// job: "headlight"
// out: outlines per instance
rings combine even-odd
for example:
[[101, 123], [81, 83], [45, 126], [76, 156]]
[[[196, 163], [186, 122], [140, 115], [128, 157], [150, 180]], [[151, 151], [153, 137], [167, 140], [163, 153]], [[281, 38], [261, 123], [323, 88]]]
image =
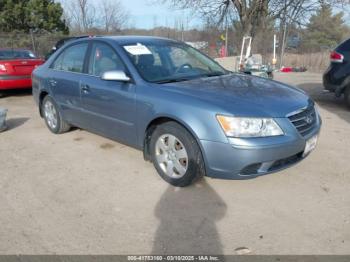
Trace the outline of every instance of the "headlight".
[[217, 119], [225, 133], [229, 137], [259, 137], [278, 136], [284, 134], [282, 130], [276, 122], [271, 118], [252, 118], [232, 117], [217, 115]]

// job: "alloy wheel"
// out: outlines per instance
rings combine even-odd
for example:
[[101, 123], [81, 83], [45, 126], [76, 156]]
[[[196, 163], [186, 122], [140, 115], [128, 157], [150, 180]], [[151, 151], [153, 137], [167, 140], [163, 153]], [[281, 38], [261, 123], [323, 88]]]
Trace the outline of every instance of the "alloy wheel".
[[173, 135], [169, 134], [164, 134], [157, 139], [155, 146], [155, 156], [157, 163], [166, 175], [172, 178], [179, 178], [183, 177], [186, 173], [188, 166], [188, 155], [186, 149], [183, 144], [178, 138]]
[[49, 127], [52, 129], [56, 129], [58, 121], [57, 116], [57, 111], [55, 107], [51, 101], [46, 101], [45, 105], [44, 106], [44, 110], [45, 118]]

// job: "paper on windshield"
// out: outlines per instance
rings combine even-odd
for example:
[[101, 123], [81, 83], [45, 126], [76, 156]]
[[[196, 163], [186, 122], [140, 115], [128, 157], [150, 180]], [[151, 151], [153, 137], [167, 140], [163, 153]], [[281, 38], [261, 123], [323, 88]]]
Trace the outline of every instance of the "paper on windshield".
[[124, 49], [128, 52], [133, 55], [147, 55], [152, 54], [150, 50], [145, 46], [139, 43], [136, 45], [134, 45], [124, 46]]

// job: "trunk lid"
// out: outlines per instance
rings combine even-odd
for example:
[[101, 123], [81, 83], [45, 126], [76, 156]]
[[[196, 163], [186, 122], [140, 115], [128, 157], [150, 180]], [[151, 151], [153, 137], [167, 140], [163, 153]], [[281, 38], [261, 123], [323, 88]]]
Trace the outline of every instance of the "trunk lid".
[[5, 66], [6, 70], [6, 74], [15, 75], [31, 75], [32, 71], [38, 66], [44, 63], [44, 60], [40, 59], [18, 59], [14, 60], [0, 60], [0, 64], [6, 65]]

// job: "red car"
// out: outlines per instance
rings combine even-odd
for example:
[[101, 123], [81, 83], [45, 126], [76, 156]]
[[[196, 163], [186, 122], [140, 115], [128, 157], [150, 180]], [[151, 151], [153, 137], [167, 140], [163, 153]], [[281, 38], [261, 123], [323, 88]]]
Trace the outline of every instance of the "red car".
[[31, 88], [32, 85], [31, 78], [32, 71], [38, 66], [44, 63], [44, 60], [37, 58], [34, 53], [28, 50], [20, 49], [0, 49], [0, 91], [12, 89]]

